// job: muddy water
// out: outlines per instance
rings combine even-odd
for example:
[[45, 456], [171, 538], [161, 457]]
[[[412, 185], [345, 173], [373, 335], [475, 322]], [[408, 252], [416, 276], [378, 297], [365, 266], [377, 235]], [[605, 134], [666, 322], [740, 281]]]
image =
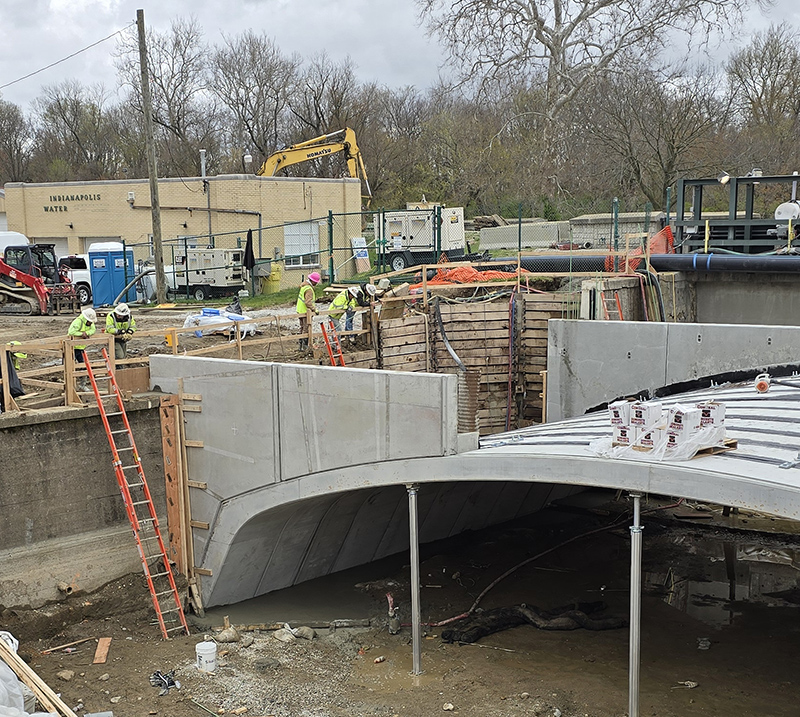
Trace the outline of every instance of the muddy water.
[[[645, 513], [644, 551], [645, 589], [642, 618], [641, 715], [707, 715], [800, 716], [800, 538], [751, 533], [677, 522], [668, 511]], [[395, 637], [386, 631], [386, 591], [392, 592], [404, 623], [410, 618], [407, 557], [399, 556], [209, 612], [208, 623], [219, 625], [226, 614], [234, 624], [323, 622], [344, 618], [373, 618], [373, 647], [388, 659], [380, 670], [368, 659], [354, 670], [353, 685], [382, 705], [393, 705], [410, 691], [450, 700], [465, 714], [530, 714], [531, 704], [518, 701], [523, 691], [554, 709], [557, 705], [564, 715], [622, 716], [627, 710], [627, 630], [545, 632], [526, 626], [491, 635], [472, 646], [444, 645], [438, 637], [439, 628], [429, 627], [423, 645], [423, 677], [409, 677], [411, 661], [408, 627]], [[502, 573], [526, 559], [575, 536], [611, 523], [620, 506], [606, 505], [609, 495], [598, 493], [573, 498], [573, 502], [517, 521], [422, 548], [422, 619], [433, 623], [468, 609], [478, 594]], [[604, 600], [610, 614], [628, 616], [629, 520], [622, 519], [613, 528], [570, 543], [511, 574], [488, 593], [480, 605], [486, 609], [525, 602], [545, 609], [575, 601]], [[512, 710], [511, 697], [520, 703]]]

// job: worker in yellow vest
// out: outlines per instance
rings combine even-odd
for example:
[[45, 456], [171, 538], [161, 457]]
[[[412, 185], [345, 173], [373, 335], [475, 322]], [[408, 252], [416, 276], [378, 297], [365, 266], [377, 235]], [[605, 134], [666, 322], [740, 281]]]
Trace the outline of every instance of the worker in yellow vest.
[[358, 298], [362, 293], [360, 286], [352, 286], [338, 293], [330, 305], [330, 315], [333, 320], [338, 322], [337, 331], [352, 331], [353, 325], [353, 318], [356, 307], [359, 305]]
[[[16, 371], [20, 371], [21, 367], [20, 360], [27, 358], [27, 354], [14, 350], [9, 351], [11, 357], [13, 366]], [[20, 346], [22, 342], [16, 341], [9, 341], [7, 345], [13, 347]]]
[[127, 357], [127, 342], [136, 330], [136, 323], [127, 304], [121, 302], [113, 311], [107, 314], [105, 332], [114, 336], [115, 359], [122, 359]]
[[299, 347], [301, 351], [305, 351], [309, 348], [308, 343], [309, 311], [317, 316], [318, 310], [315, 305], [315, 292], [314, 288], [321, 282], [321, 275], [317, 272], [311, 272], [308, 276], [306, 280], [302, 282], [299, 288], [299, 293], [296, 306], [296, 312], [299, 316], [301, 337], [299, 343]]
[[[88, 338], [95, 334], [96, 330], [97, 315], [93, 308], [87, 307], [82, 310], [79, 316], [74, 319], [68, 330], [68, 336], [71, 338]], [[84, 358], [83, 352], [87, 345], [74, 345], [74, 353], [75, 361], [83, 364]]]

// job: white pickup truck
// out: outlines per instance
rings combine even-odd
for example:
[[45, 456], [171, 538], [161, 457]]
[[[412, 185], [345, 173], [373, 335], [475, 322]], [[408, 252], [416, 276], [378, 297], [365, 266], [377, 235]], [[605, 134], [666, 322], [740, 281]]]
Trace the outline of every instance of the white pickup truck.
[[81, 305], [85, 305], [90, 303], [92, 298], [92, 289], [89, 265], [89, 259], [87, 254], [66, 256], [59, 259], [59, 270], [63, 269], [67, 277], [74, 286]]

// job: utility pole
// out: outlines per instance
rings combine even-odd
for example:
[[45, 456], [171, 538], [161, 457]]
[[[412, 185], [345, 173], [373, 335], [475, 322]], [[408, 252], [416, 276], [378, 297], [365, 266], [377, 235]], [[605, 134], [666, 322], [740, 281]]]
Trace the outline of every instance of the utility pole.
[[164, 267], [157, 169], [152, 112], [152, 105], [149, 82], [149, 76], [144, 19], [144, 10], [138, 9], [137, 16], [141, 77], [142, 100], [145, 125], [146, 147], [152, 214], [153, 246], [156, 274], [156, 297], [159, 304], [167, 303], [167, 283]]

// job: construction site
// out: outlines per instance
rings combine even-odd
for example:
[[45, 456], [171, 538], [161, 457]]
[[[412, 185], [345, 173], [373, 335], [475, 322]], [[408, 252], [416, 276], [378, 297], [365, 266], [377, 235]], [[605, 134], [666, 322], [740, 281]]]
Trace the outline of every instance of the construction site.
[[[86, 237], [109, 238], [105, 225], [65, 244], [71, 259], [87, 252], [92, 298], [77, 295], [78, 277], [62, 282], [50, 211], [37, 220], [23, 195], [55, 194], [53, 187], [6, 186], [8, 227], [31, 241], [8, 240], [0, 267], [0, 381], [0, 501], [5, 521], [0, 537], [0, 656], [23, 686], [4, 714], [289, 716], [462, 714], [586, 717], [797, 714], [800, 486], [794, 416], [800, 391], [799, 273], [793, 225], [800, 215], [794, 194], [766, 219], [752, 214], [756, 185], [793, 186], [797, 176], [688, 180], [679, 183], [677, 215], [599, 215], [558, 222], [474, 218], [465, 242], [463, 211], [428, 204], [362, 217], [358, 181], [275, 178], [267, 176], [216, 178], [272, 208], [266, 191], [285, 191], [296, 215], [282, 225], [215, 210], [223, 226], [204, 228], [170, 248], [173, 296], [167, 305], [152, 302], [145, 246], [119, 232], [113, 245], [91, 243]], [[732, 196], [730, 213], [703, 212], [703, 191], [720, 186]], [[127, 182], [102, 191], [139, 221]], [[302, 206], [310, 187], [331, 207], [327, 214]], [[253, 300], [285, 288], [288, 300], [266, 305]], [[216, 268], [204, 254], [224, 251], [231, 264]], [[196, 278], [225, 268], [223, 287]], [[315, 244], [294, 228], [314, 225]], [[122, 301], [126, 335], [115, 331]], [[76, 188], [62, 196], [101, 196]]]

